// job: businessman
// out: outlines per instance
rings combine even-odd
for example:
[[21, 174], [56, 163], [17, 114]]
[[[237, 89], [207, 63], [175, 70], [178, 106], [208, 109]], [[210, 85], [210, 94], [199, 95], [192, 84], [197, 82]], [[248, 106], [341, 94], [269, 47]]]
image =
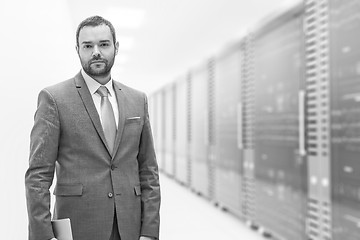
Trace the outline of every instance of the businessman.
[[159, 238], [159, 225], [160, 191], [158, 171], [148, 113], [148, 107], [146, 95], [124, 85], [111, 78], [111, 71], [118, 49], [114, 27], [110, 22], [99, 16], [94, 16], [86, 19], [79, 25], [76, 34], [76, 48], [82, 67], [81, 71], [73, 78], [42, 90], [38, 97], [38, 103], [30, 138], [30, 148], [29, 167], [25, 175], [26, 194], [29, 223], [29, 240], [46, 240], [55, 239], [51, 223], [50, 202], [50, 194], [49, 190], [56, 172], [57, 181], [54, 191], [56, 198], [54, 208], [53, 219], [70, 218], [74, 240], [151, 240]]

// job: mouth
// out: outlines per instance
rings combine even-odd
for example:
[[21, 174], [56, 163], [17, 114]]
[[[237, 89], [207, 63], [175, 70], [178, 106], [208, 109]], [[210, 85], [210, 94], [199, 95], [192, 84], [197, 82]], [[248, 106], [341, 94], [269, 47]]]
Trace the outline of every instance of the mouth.
[[95, 61], [90, 61], [90, 64], [106, 64], [106, 62], [102, 60], [93, 60]]

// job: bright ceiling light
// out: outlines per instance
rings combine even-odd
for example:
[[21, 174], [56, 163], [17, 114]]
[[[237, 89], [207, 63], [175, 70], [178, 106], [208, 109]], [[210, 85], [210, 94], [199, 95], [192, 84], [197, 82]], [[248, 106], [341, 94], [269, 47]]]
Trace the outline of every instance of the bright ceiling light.
[[145, 16], [145, 10], [137, 8], [115, 8], [111, 7], [113, 8], [109, 8], [105, 14], [105, 17], [109, 19], [114, 25], [115, 28], [119, 28], [134, 29], [138, 28], [143, 24]]
[[134, 39], [132, 37], [124, 36], [119, 36], [118, 35], [117, 40], [119, 43], [119, 50], [125, 51], [130, 50], [133, 48], [134, 44]]

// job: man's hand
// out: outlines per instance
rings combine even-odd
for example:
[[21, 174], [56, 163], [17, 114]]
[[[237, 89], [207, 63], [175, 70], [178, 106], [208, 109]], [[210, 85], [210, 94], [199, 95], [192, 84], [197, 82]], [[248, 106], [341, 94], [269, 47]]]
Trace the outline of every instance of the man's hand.
[[148, 237], [144, 236], [141, 236], [139, 240], [155, 240], [155, 238]]

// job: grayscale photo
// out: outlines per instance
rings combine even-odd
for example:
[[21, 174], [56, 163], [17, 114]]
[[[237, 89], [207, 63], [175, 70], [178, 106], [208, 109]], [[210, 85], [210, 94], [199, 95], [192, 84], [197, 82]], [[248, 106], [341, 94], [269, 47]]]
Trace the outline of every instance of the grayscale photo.
[[0, 151], [3, 157], [0, 163], [1, 212], [0, 239], [17, 240], [360, 240], [360, 0], [144, 0], [38, 0], [34, 1], [14, 0], [1, 3], [0, 15], [3, 25], [0, 39], [2, 57], [0, 61], [3, 90], [1, 96]]

